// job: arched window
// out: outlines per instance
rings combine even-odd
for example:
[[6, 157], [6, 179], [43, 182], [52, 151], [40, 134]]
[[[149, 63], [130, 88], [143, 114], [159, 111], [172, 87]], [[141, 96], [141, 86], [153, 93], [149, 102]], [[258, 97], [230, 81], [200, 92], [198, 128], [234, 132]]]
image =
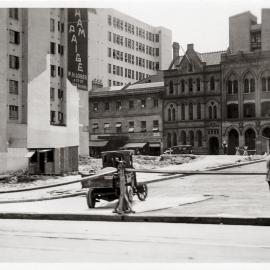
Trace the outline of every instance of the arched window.
[[171, 116], [171, 108], [168, 108], [168, 121], [172, 121]]
[[265, 71], [263, 74], [261, 79], [262, 91], [270, 91], [270, 73], [269, 71]]
[[213, 118], [216, 119], [217, 119], [217, 108], [216, 104], [213, 108]]
[[181, 107], [181, 120], [185, 120], [185, 104], [182, 104]]
[[193, 105], [191, 102], [189, 105], [189, 120], [193, 120]]
[[202, 133], [199, 129], [197, 132], [197, 137], [198, 147], [201, 147], [202, 145]]
[[181, 142], [184, 146], [185, 145], [187, 144], [186, 137], [186, 132], [185, 131], [181, 131]]
[[200, 78], [197, 78], [196, 81], [197, 90], [199, 93], [200, 89]]
[[230, 94], [237, 94], [238, 92], [238, 82], [237, 78], [235, 74], [231, 74], [228, 80], [227, 81], [227, 93]]
[[177, 135], [174, 131], [173, 136], [173, 146], [176, 146], [177, 144]]
[[239, 81], [235, 80], [233, 82], [233, 93], [236, 94], [238, 93], [238, 82]]
[[213, 106], [209, 105], [208, 110], [208, 115], [209, 119], [212, 119], [212, 107]]
[[245, 75], [244, 80], [244, 93], [250, 93], [255, 92], [255, 80], [250, 72], [249, 72]]
[[231, 80], [228, 80], [227, 85], [227, 93], [229, 94], [233, 94], [233, 85]]
[[201, 120], [201, 105], [199, 102], [197, 105], [197, 119], [200, 120]]
[[194, 146], [194, 132], [193, 131], [189, 131], [189, 139], [190, 145]]
[[214, 77], [211, 77], [210, 80], [210, 90], [213, 91], [215, 90], [215, 81]]
[[169, 132], [167, 135], [167, 147], [170, 148], [172, 146], [171, 141], [171, 135]]
[[176, 117], [175, 108], [172, 108], [172, 121], [175, 121], [176, 119]]
[[173, 81], [170, 81], [169, 86], [169, 93], [172, 94], [174, 93], [174, 88]]

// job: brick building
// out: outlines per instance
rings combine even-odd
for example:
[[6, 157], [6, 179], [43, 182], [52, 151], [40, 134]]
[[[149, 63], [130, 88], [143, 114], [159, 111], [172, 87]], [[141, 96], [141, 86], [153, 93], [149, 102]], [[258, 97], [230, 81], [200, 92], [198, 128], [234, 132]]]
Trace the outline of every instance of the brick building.
[[101, 151], [109, 150], [124, 149], [133, 149], [142, 154], [158, 155], [163, 151], [162, 134], [163, 129], [162, 112], [162, 96], [164, 83], [161, 81], [141, 83], [132, 85], [108, 87], [99, 89], [89, 92], [89, 105], [90, 149], [90, 155], [95, 156], [99, 156]]
[[163, 130], [164, 138], [164, 147], [168, 148], [175, 145], [192, 145], [195, 154], [220, 154], [221, 144], [221, 82], [220, 59], [222, 52], [199, 53], [195, 51], [193, 44], [189, 44], [185, 53], [183, 56], [179, 56], [179, 43], [173, 43], [174, 58], [169, 69], [164, 72], [164, 81], [165, 85], [163, 118], [164, 124]]
[[270, 124], [270, 25], [270, 9], [262, 9], [262, 19], [261, 24], [257, 24], [257, 18], [249, 12], [247, 12], [230, 17], [229, 24], [229, 42], [230, 46], [227, 52], [221, 56], [221, 60], [222, 82], [223, 86], [222, 91], [222, 113], [223, 117], [222, 126], [222, 134], [223, 140], [227, 142], [229, 155], [236, 153], [236, 147], [242, 148], [247, 145], [249, 151], [260, 153], [269, 152]]

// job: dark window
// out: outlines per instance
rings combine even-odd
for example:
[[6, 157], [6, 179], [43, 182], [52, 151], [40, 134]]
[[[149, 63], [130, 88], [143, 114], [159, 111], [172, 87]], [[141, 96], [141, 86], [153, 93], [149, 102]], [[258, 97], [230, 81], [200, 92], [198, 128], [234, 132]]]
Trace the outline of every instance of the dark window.
[[61, 23], [61, 31], [63, 34], [64, 30], [64, 23]]
[[239, 81], [235, 80], [233, 82], [233, 93], [236, 94], [238, 93], [238, 82]]
[[[50, 52], [51, 54], [55, 54], [55, 49], [56, 45], [55, 47], [56, 44], [53, 42], [50, 42]], [[59, 46], [59, 45], [58, 44], [58, 46]]]
[[186, 136], [186, 132], [185, 131], [181, 131], [181, 141], [183, 145], [186, 145], [187, 143]]
[[47, 152], [47, 162], [54, 162], [54, 150], [51, 150]]
[[255, 92], [255, 81], [252, 77], [252, 79], [250, 79], [250, 92]]
[[121, 110], [122, 106], [121, 101], [117, 101], [116, 104], [116, 110]]
[[231, 80], [228, 80], [227, 85], [227, 93], [229, 94], [233, 94], [233, 84]]
[[192, 72], [193, 70], [193, 66], [190, 62], [188, 65], [188, 72]]
[[18, 108], [19, 108], [18, 106], [10, 105], [9, 108], [9, 119], [12, 120], [18, 120], [19, 115]]
[[153, 98], [153, 105], [156, 109], [157, 108], [159, 104], [158, 99], [159, 98]]
[[266, 78], [262, 78], [261, 82], [262, 84], [262, 91], [266, 91], [267, 87], [267, 83]]
[[171, 144], [171, 135], [169, 132], [167, 135], [167, 146], [169, 149], [172, 145]]
[[10, 18], [18, 20], [18, 8], [9, 8], [9, 16]]
[[50, 121], [51, 123], [55, 123], [55, 111], [51, 111], [50, 114]]
[[196, 82], [197, 86], [197, 91], [200, 91], [200, 78], [197, 78]]
[[173, 136], [172, 140], [173, 138], [173, 146], [176, 146], [177, 144], [177, 135], [174, 131]]
[[51, 100], [55, 100], [55, 88], [52, 88], [51, 86], [50, 91], [50, 98]]
[[14, 80], [9, 80], [9, 93], [18, 95], [18, 81]]
[[217, 119], [217, 107], [216, 104], [213, 108], [213, 119]]
[[200, 120], [201, 120], [201, 105], [199, 102], [197, 105], [197, 119]]
[[105, 102], [105, 110], [110, 110], [110, 103], [109, 102]]
[[50, 67], [50, 71], [51, 77], [55, 77], [56, 75], [56, 66], [55, 65], [51, 65]]
[[60, 124], [63, 124], [64, 120], [64, 116], [62, 112], [58, 112], [58, 120]]
[[145, 108], [146, 106], [146, 101], [147, 100], [143, 99], [141, 101], [141, 108]]
[[50, 21], [50, 31], [53, 32], [55, 31], [55, 23], [54, 19], [51, 18]]
[[63, 90], [59, 89], [58, 90], [58, 99], [62, 99], [61, 100], [63, 99], [63, 94], [64, 94]]
[[172, 121], [175, 121], [176, 119], [176, 113], [175, 108], [172, 108]]
[[19, 69], [19, 57], [13, 55], [9, 55], [9, 67], [13, 69]]
[[189, 137], [190, 145], [194, 146], [194, 132], [193, 131], [189, 131]]
[[171, 114], [171, 108], [168, 108], [168, 121], [172, 121]]
[[189, 88], [189, 92], [192, 92], [193, 90], [193, 83], [192, 79], [189, 79], [188, 82]]
[[185, 120], [185, 106], [183, 103], [181, 106], [181, 120]]
[[209, 119], [212, 119], [213, 118], [212, 111], [212, 106], [209, 106], [208, 109], [208, 113]]
[[108, 64], [108, 73], [111, 73], [111, 64]]
[[211, 77], [210, 80], [210, 90], [213, 91], [215, 90], [215, 81], [214, 77]]
[[191, 102], [189, 105], [189, 120], [193, 120], [193, 105]]
[[255, 117], [255, 104], [253, 103], [245, 103], [244, 106], [244, 117], [248, 117], [247, 118], [251, 117]]
[[146, 121], [141, 121], [141, 132], [146, 132]]
[[159, 42], [159, 34], [154, 35], [156, 36], [156, 42]]
[[128, 132], [134, 132], [134, 122], [132, 121], [129, 122], [129, 127]]
[[93, 109], [94, 111], [98, 111], [98, 103], [96, 101], [93, 105]]
[[131, 100], [129, 102], [129, 109], [133, 109], [134, 107], [134, 102], [135, 101]]
[[172, 81], [170, 81], [169, 84], [169, 93], [172, 94], [174, 93], [174, 86]]
[[270, 102], [268, 101], [264, 101], [266, 102], [262, 102], [261, 105], [261, 116], [264, 117], [270, 117]]
[[244, 93], [249, 93], [249, 80], [248, 79], [244, 79]]
[[20, 44], [20, 33], [16, 31], [10, 30], [9, 31], [9, 42], [15, 44]]
[[61, 25], [59, 20], [58, 22], [58, 30], [60, 33], [61, 29]]
[[227, 107], [227, 118], [236, 118], [240, 117], [238, 115], [238, 104], [228, 104]]
[[116, 125], [116, 131], [117, 133], [121, 133], [122, 131], [122, 123], [121, 122], [117, 122]]
[[159, 56], [159, 48], [156, 48], [156, 56]]
[[185, 91], [185, 81], [183, 80], [181, 80], [181, 92], [184, 93]]

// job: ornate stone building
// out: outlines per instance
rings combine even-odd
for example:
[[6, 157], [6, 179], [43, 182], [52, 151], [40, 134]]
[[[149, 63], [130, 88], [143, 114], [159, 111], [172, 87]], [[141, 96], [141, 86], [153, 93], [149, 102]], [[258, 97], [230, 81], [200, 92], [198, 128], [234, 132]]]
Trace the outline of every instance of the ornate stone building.
[[174, 42], [173, 47], [174, 53], [173, 61], [169, 69], [164, 72], [164, 81], [165, 83], [163, 119], [164, 123], [164, 147], [168, 148], [175, 145], [184, 145], [188, 144], [193, 145], [194, 153], [199, 154], [219, 154], [221, 150], [221, 82], [220, 59], [222, 52], [199, 53], [194, 50], [193, 44], [188, 44], [186, 52], [184, 56], [179, 56], [179, 44]]
[[260, 153], [269, 152], [270, 124], [270, 26], [270, 9], [262, 9], [262, 23], [257, 25], [257, 18], [249, 12], [239, 14], [230, 18], [230, 48], [221, 58], [221, 65], [223, 89], [222, 94], [222, 134], [223, 140], [227, 142], [228, 146], [228, 153], [233, 155], [236, 151], [236, 147], [240, 147], [242, 151], [245, 145], [249, 151]]

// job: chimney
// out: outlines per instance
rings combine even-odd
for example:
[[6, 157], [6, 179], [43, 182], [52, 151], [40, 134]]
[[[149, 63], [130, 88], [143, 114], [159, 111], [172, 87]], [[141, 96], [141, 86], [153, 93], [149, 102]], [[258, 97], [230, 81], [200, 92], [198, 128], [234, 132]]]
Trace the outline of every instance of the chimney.
[[179, 52], [180, 46], [178, 42], [173, 42], [173, 46], [172, 44], [173, 50], [173, 59], [177, 58], [179, 56]]
[[194, 44], [193, 43], [191, 44], [187, 44], [187, 50], [194, 50]]

